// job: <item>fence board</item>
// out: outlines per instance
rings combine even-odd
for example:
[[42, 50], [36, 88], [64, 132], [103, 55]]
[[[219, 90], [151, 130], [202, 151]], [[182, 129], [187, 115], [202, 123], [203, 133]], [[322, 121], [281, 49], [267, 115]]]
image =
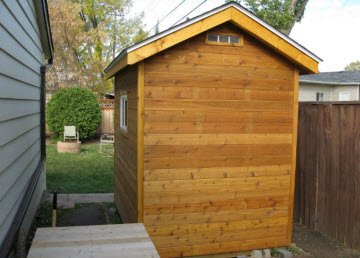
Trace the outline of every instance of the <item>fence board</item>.
[[341, 103], [337, 102], [315, 103], [306, 103], [299, 103], [299, 120], [298, 137], [296, 193], [294, 219], [303, 223], [311, 229], [319, 231], [353, 248], [360, 248], [360, 103]]
[[101, 124], [99, 128], [99, 133], [102, 134], [113, 134], [114, 132], [114, 99], [99, 99], [98, 102], [99, 103], [102, 115], [102, 120]]

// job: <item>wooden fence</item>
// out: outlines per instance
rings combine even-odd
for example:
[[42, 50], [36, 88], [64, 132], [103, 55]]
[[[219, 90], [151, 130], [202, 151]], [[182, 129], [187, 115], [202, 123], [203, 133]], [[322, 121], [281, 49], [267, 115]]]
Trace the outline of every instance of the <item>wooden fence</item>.
[[100, 106], [102, 115], [102, 119], [101, 126], [99, 129], [99, 133], [102, 134], [112, 134], [114, 131], [114, 99], [99, 99], [98, 102]]
[[343, 243], [349, 247], [359, 249], [360, 245], [360, 103], [347, 102], [329, 103], [299, 103], [299, 109], [297, 163], [297, 170], [294, 212], [294, 219], [300, 221], [311, 229], [319, 231]]

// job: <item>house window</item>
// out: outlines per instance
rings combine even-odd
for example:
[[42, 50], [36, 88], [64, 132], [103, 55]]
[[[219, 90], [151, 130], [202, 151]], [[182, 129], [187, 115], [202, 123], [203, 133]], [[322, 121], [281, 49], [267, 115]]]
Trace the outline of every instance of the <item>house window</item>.
[[206, 43], [210, 44], [229, 45], [241, 45], [241, 40], [239, 35], [227, 34], [207, 34], [206, 39]]
[[126, 132], [127, 130], [127, 121], [128, 107], [127, 98], [127, 94], [124, 94], [120, 96], [120, 128], [124, 131]]
[[324, 101], [324, 93], [320, 92], [317, 92], [316, 95], [316, 101]]
[[350, 99], [350, 92], [339, 92], [339, 101], [349, 101]]

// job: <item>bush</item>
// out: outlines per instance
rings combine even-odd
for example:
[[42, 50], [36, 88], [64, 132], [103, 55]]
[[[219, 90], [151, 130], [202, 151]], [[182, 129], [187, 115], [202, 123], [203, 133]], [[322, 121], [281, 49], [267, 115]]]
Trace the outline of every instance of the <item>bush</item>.
[[95, 135], [98, 127], [101, 122], [101, 111], [95, 95], [88, 89], [75, 87], [77, 88], [68, 88], [62, 89], [55, 93], [47, 105], [47, 109], [46, 113], [47, 117], [47, 123], [51, 132], [58, 138], [63, 136], [64, 126], [75, 126], [82, 140], [91, 138]]

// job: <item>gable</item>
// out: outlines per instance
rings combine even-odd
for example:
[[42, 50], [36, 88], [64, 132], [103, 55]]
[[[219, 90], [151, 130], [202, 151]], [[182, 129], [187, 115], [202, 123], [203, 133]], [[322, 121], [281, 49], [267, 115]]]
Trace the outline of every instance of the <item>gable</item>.
[[291, 39], [273, 28], [239, 5], [234, 3], [224, 5], [209, 12], [199, 16], [161, 33], [122, 51], [105, 70], [106, 75], [108, 78], [112, 77], [115, 73], [128, 65], [132, 65], [145, 59], [153, 55], [188, 39], [211, 29], [226, 22], [230, 22], [259, 40], [298, 66], [301, 74], [314, 73], [318, 73], [318, 63], [322, 60]]

